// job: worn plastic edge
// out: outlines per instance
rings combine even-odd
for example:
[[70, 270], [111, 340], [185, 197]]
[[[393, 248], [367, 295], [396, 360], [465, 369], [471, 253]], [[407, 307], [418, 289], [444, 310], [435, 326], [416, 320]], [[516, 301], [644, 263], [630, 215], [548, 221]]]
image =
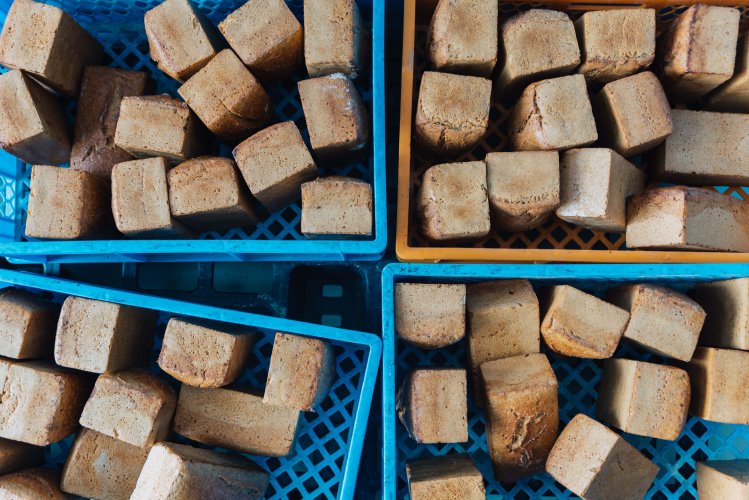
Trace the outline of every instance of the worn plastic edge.
[[364, 241], [315, 241], [292, 240], [288, 241], [268, 240], [154, 240], [62, 241], [30, 242], [0, 242], [0, 255], [28, 262], [105, 262], [109, 261], [126, 262], [197, 260], [298, 260], [302, 258], [320, 260], [379, 260], [385, 249], [387, 235]]
[[407, 242], [407, 236], [402, 238], [399, 232], [396, 241], [396, 254], [400, 262], [466, 262], [499, 263], [503, 262], [534, 263], [564, 262], [571, 263], [635, 263], [647, 264], [670, 263], [749, 263], [749, 253], [711, 252], [676, 251], [618, 250], [613, 250], [507, 249], [440, 247], [410, 247]]
[[286, 319], [215, 307], [81, 283], [24, 272], [0, 269], [0, 282], [64, 294], [146, 308], [177, 315], [189, 316], [265, 329], [283, 331], [321, 338], [337, 342], [367, 346], [368, 352], [363, 376], [360, 396], [357, 400], [352, 431], [343, 469], [343, 475], [338, 497], [342, 499], [352, 499], [354, 494], [366, 429], [377, 377], [381, 352], [381, 340], [373, 334]]
[[594, 281], [607, 281], [621, 279], [633, 280], [686, 279], [730, 279], [749, 275], [749, 264], [702, 265], [697, 267], [686, 264], [656, 264], [652, 265], [630, 264], [558, 264], [543, 266], [528, 264], [390, 264], [382, 270], [382, 318], [383, 366], [382, 375], [383, 477], [383, 499], [396, 499], [397, 487], [397, 447], [395, 397], [395, 356], [394, 293], [395, 280], [402, 277], [460, 279], [510, 279], [514, 278], [541, 279], [586, 279]]

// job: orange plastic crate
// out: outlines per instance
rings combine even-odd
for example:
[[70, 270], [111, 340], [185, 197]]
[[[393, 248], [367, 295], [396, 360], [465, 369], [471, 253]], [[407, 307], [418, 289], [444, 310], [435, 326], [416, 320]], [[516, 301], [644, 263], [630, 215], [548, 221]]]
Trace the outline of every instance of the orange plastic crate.
[[[413, 200], [423, 174], [427, 168], [445, 160], [431, 157], [412, 145], [412, 124], [421, 76], [428, 63], [426, 55], [426, 31], [438, 0], [405, 0], [401, 92], [396, 245], [396, 254], [401, 261], [420, 262], [450, 261], [455, 262], [637, 262], [646, 263], [749, 262], [749, 253], [627, 250], [623, 233], [608, 233], [581, 228], [552, 216], [542, 227], [524, 232], [506, 232], [493, 229], [486, 239], [463, 246], [436, 244], [426, 239], [420, 231]], [[659, 32], [690, 4], [683, 0], [671, 1], [667, 0], [630, 3], [545, 0], [539, 3], [521, 4], [500, 2], [500, 18], [504, 19], [529, 6], [567, 11], [574, 18], [582, 12], [590, 10], [649, 7], [657, 9]], [[503, 128], [512, 108], [494, 102], [491, 108], [489, 130], [485, 138], [472, 150], [450, 161], [483, 160], [487, 152], [507, 150], [507, 138]], [[738, 3], [722, 0], [709, 0], [703, 3], [738, 7], [742, 13], [742, 31], [746, 29], [749, 12], [749, 2]], [[716, 188], [749, 202], [749, 187]]]

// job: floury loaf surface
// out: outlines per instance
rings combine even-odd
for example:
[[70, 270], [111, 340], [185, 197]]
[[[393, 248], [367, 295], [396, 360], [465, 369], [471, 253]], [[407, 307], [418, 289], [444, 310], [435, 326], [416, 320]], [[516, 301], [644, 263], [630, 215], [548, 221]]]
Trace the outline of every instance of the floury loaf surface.
[[580, 74], [538, 81], [527, 86], [513, 108], [510, 118], [509, 131], [511, 147], [519, 151], [552, 150], [560, 150], [589, 145], [599, 139], [592, 108], [588, 94], [584, 77]]
[[521, 92], [524, 87], [536, 81], [571, 73], [580, 63], [580, 51], [574, 25], [567, 14], [559, 11], [540, 9], [532, 9], [509, 18], [502, 24], [501, 31], [502, 68], [496, 83], [498, 93], [502, 95], [512, 95]]
[[447, 156], [454, 156], [472, 148], [484, 137], [488, 129], [491, 104], [492, 84], [491, 80], [477, 77], [427, 71], [422, 74], [414, 123], [414, 140], [422, 147], [431, 154]]
[[584, 12], [574, 23], [580, 44], [582, 59], [577, 71], [583, 74], [589, 81], [604, 84], [633, 74], [650, 66], [655, 57], [656, 47], [656, 17], [654, 9], [610, 9]]
[[659, 51], [660, 55], [661, 79], [668, 94], [673, 101], [679, 103], [690, 103], [703, 96], [731, 78], [734, 72], [739, 27], [740, 13], [736, 8], [698, 4], [690, 7], [679, 16], [669, 27], [666, 33], [661, 37]]
[[484, 162], [473, 161], [457, 163], [447, 163], [432, 166], [424, 173], [416, 202], [421, 224], [422, 233], [428, 238], [435, 241], [465, 241], [483, 238], [489, 234], [491, 226], [487, 187], [487, 167]]
[[560, 204], [560, 175], [559, 154], [555, 151], [528, 151], [526, 152], [494, 152], [486, 154], [487, 184], [489, 201], [493, 223], [503, 230], [512, 231], [524, 231], [542, 225]]
[[706, 189], [677, 186], [653, 188], [628, 199], [627, 209], [626, 246], [630, 248], [701, 250], [745, 252], [749, 251], [749, 205], [737, 198]]
[[438, 3], [429, 26], [427, 48], [430, 61], [437, 71], [480, 76], [490, 78], [496, 64], [498, 56], [498, 3], [491, 0], [443, 0]]

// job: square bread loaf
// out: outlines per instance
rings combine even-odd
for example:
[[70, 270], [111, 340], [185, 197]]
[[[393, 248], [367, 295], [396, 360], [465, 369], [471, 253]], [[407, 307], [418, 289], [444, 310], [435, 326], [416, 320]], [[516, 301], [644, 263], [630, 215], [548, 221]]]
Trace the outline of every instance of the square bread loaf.
[[491, 226], [486, 177], [487, 167], [484, 162], [473, 161], [469, 162], [440, 164], [432, 166], [424, 173], [416, 202], [423, 235], [434, 241], [464, 241], [480, 239], [489, 235]]
[[617, 498], [640, 499], [645, 496], [659, 471], [658, 467], [619, 435], [600, 423], [583, 414], [578, 414], [564, 428], [550, 453], [545, 470], [556, 480], [575, 494], [587, 499], [600, 499], [609, 498], [613, 491]]
[[272, 104], [266, 91], [259, 82], [231, 49], [225, 49], [220, 52], [180, 87], [178, 91], [180, 95], [208, 129], [221, 140], [230, 143], [246, 138], [252, 130], [261, 128], [270, 118], [273, 112]]
[[301, 185], [302, 204], [301, 225], [301, 230], [304, 235], [315, 238], [327, 238], [333, 236], [364, 237], [373, 235], [373, 192], [372, 185], [365, 181], [348, 177], [336, 176], [331, 176], [307, 182]]
[[0, 76], [0, 147], [26, 163], [56, 165], [68, 162], [71, 154], [70, 129], [62, 103], [44, 89], [41, 85], [19, 70], [12, 70]]
[[749, 352], [737, 350], [702, 347], [698, 347], [691, 361], [683, 366], [688, 373], [691, 384], [691, 399], [689, 413], [694, 416], [710, 421], [737, 424], [749, 424], [749, 408], [745, 403], [749, 397], [749, 386], [743, 382], [749, 375]]
[[336, 373], [335, 355], [331, 343], [318, 339], [278, 332], [275, 335], [263, 400], [265, 404], [295, 409], [303, 411], [315, 411], [314, 407], [322, 403], [327, 397]]
[[366, 31], [363, 27], [359, 10], [356, 0], [304, 0], [304, 55], [307, 71], [310, 77], [316, 77], [340, 73], [355, 80], [363, 70]]
[[743, 459], [719, 460], [696, 463], [696, 480], [699, 499], [710, 500], [719, 500], [725, 498], [741, 498], [749, 495], [749, 460]]
[[161, 350], [157, 361], [160, 368], [184, 384], [205, 388], [225, 386], [235, 381], [240, 375], [246, 364], [255, 341], [256, 334], [245, 328], [228, 328], [227, 326], [175, 317], [169, 320], [165, 331]]
[[0, 64], [11, 69], [18, 69], [32, 76], [59, 94], [71, 99], [78, 95], [78, 91], [84, 66], [96, 64], [102, 59], [103, 49], [96, 39], [60, 8], [31, 0], [14, 0], [11, 4], [0, 35]]
[[298, 83], [299, 94], [308, 130], [311, 147], [315, 154], [324, 159], [333, 159], [362, 150], [366, 147], [369, 136], [369, 124], [366, 108], [354, 83], [341, 73], [304, 80]]
[[563, 153], [561, 164], [561, 202], [556, 211], [557, 216], [561, 219], [586, 228], [610, 232], [624, 232], [626, 227], [626, 203], [629, 196], [643, 191], [646, 177], [644, 173], [613, 150], [604, 148], [583, 148], [569, 150]]
[[31, 468], [0, 477], [0, 498], [31, 500], [46, 498], [50, 498], [56, 500], [63, 500], [67, 498], [65, 494], [59, 489], [59, 473], [55, 470], [44, 468]]
[[466, 284], [440, 284], [398, 283], [395, 286], [395, 329], [399, 339], [418, 347], [428, 349], [441, 348], [455, 343], [464, 338], [466, 331]]
[[111, 186], [112, 196], [111, 207], [117, 229], [122, 233], [132, 238], [147, 238], [162, 239], [186, 237], [192, 232], [173, 218], [170, 211], [167, 181], [168, 163], [163, 157], [153, 157], [119, 163], [112, 168]]
[[524, 87], [534, 82], [571, 73], [580, 63], [580, 50], [574, 24], [566, 13], [553, 10], [539, 9], [532, 9], [515, 15], [503, 23], [501, 28], [502, 68], [497, 80], [497, 92], [504, 96], [512, 96], [522, 91]]
[[0, 356], [16, 359], [32, 359], [49, 358], [52, 354], [59, 307], [43, 299], [39, 296], [23, 290], [14, 288], [6, 288], [0, 294]]
[[703, 96], [731, 78], [734, 73], [739, 27], [740, 14], [737, 8], [699, 4], [688, 7], [670, 26], [659, 42], [661, 78], [667, 93], [673, 102], [682, 103], [690, 103]]
[[61, 368], [51, 363], [37, 361], [23, 362], [0, 360], [0, 399], [3, 403], [0, 407], [0, 437], [38, 446], [46, 446], [60, 441], [76, 431], [78, 427], [78, 420], [91, 388], [91, 383], [86, 375]]
[[463, 443], [468, 441], [468, 414], [466, 370], [449, 368], [421, 368], [415, 370], [405, 378], [398, 392], [396, 408], [400, 420], [407, 430], [411, 438], [418, 443], [426, 444], [447, 443]]
[[556, 439], [559, 424], [558, 405], [558, 384], [557, 379], [545, 354], [536, 353], [521, 355], [484, 362], [479, 366], [484, 386], [484, 399], [488, 448], [496, 479], [503, 482], [513, 482], [523, 477], [542, 471], [550, 451]]
[[686, 421], [690, 398], [690, 382], [687, 372], [679, 368], [654, 363], [618, 358], [606, 360], [599, 389], [596, 411], [597, 418], [628, 433], [672, 441], [678, 438]]
[[25, 231], [27, 237], [59, 240], [88, 239], [110, 235], [114, 230], [111, 213], [108, 187], [99, 177], [84, 171], [45, 165], [33, 165], [31, 174]]
[[194, 441], [211, 446], [218, 446], [245, 453], [275, 457], [285, 456], [291, 453], [301, 412], [298, 410], [265, 404], [262, 395], [239, 387], [221, 388], [198, 388], [182, 384], [173, 424], [173, 431]]
[[422, 76], [419, 91], [416, 113], [413, 125], [413, 135], [415, 142], [431, 154], [447, 156], [454, 156], [471, 149], [484, 137], [488, 129], [491, 105], [492, 81], [485, 78], [429, 71], [425, 71]]
[[179, 81], [184, 81], [201, 69], [217, 54], [223, 43], [218, 31], [206, 17], [187, 0], [166, 0], [145, 13], [144, 20], [145, 30], [149, 44], [151, 57], [157, 64], [158, 68], [169, 76]]
[[749, 204], [737, 198], [706, 189], [676, 186], [654, 188], [633, 196], [628, 200], [627, 209], [626, 246], [632, 248], [702, 250], [744, 252], [749, 251]]
[[123, 97], [144, 95], [151, 86], [148, 73], [100, 66], [86, 66], [84, 70], [76, 112], [75, 131], [70, 160], [71, 167], [79, 170], [83, 170], [109, 180], [114, 165], [133, 159], [132, 155], [114, 143], [115, 133]]
[[165, 158], [173, 165], [199, 155], [204, 148], [204, 143], [201, 137], [202, 127], [198, 119], [185, 102], [166, 95], [157, 96], [136, 96], [124, 97], [121, 102], [120, 113], [115, 134], [115, 144], [137, 158], [160, 156]]
[[54, 344], [55, 362], [59, 365], [78, 370], [96, 373], [115, 372], [143, 364], [147, 361], [156, 321], [156, 314], [152, 311], [130, 306], [79, 297], [69, 296], [64, 301], [57, 326], [56, 338]]
[[668, 100], [659, 80], [653, 73], [646, 71], [606, 84], [594, 100], [602, 142], [627, 158], [650, 150], [665, 140], [673, 132], [673, 124]]
[[68, 493], [87, 498], [105, 498], [115, 500], [128, 500], [134, 489], [149, 452], [149, 447], [141, 448], [86, 428], [81, 428], [69, 452], [62, 473], [60, 484], [61, 489]]
[[219, 29], [235, 52], [254, 75], [264, 82], [271, 83], [280, 81], [291, 75], [302, 62], [304, 38], [302, 26], [289, 8], [284, 0], [249, 0], [219, 23]]
[[598, 137], [595, 120], [584, 77], [580, 74], [538, 81], [528, 86], [523, 92], [512, 111], [508, 130], [512, 148], [517, 151], [550, 150], [560, 150], [589, 145], [596, 141]]
[[412, 500], [431, 500], [453, 496], [457, 499], [466, 500], [485, 500], [486, 496], [483, 478], [481, 473], [468, 455], [464, 454], [452, 454], [410, 461], [406, 463], [406, 474], [408, 482], [409, 494]]
[[706, 316], [705, 310], [696, 302], [685, 295], [662, 286], [650, 284], [635, 284], [617, 287], [608, 291], [605, 297], [608, 301], [630, 312], [630, 318], [623, 335], [624, 339], [641, 348], [657, 354], [686, 362], [690, 360], [696, 347]]
[[696, 286], [694, 292], [694, 298], [707, 313], [701, 335], [702, 345], [730, 349], [749, 350], [749, 278], [738, 278], [729, 280], [701, 283]]
[[487, 185], [492, 221], [498, 228], [508, 231], [525, 231], [542, 225], [558, 207], [560, 202], [560, 176], [559, 153], [555, 151], [527, 151], [523, 152], [496, 152], [488, 153], [485, 158], [487, 173]]
[[169, 190], [169, 204], [172, 215], [179, 221], [198, 233], [209, 231], [226, 231], [230, 229], [254, 226], [258, 219], [245, 185], [234, 162], [228, 158], [213, 156], [204, 156], [184, 162], [170, 170], [167, 175]]
[[152, 447], [132, 495], [130, 500], [192, 500], [196, 498], [210, 498], [258, 500], [264, 498], [269, 484], [270, 476], [251, 461], [243, 457], [175, 443], [159, 443]]
[[439, 0], [431, 20], [427, 34], [427, 48], [429, 59], [435, 70], [451, 73], [466, 74], [491, 78], [498, 56], [498, 2], [491, 0]]
[[583, 13], [574, 23], [580, 44], [582, 60], [577, 70], [585, 76], [587, 81], [603, 84], [631, 75], [649, 67], [655, 58], [656, 44], [656, 17], [654, 9], [629, 9], [594, 10]]
[[749, 36], [746, 34], [742, 34], [739, 39], [737, 49], [737, 54], [734, 73], [732, 78], [710, 93], [706, 98], [706, 108], [710, 110], [716, 111], [740, 113], [745, 113], [749, 112]]
[[175, 411], [176, 399], [175, 390], [159, 377], [142, 369], [132, 369], [113, 373], [106, 373], [99, 376], [80, 417], [80, 425], [141, 448], [150, 447], [155, 443], [166, 439], [171, 430], [171, 422]]
[[556, 353], [567, 356], [596, 359], [604, 359], [612, 356], [618, 345], [630, 317], [629, 312], [602, 300], [597, 297], [567, 285], [557, 285], [549, 288], [544, 316], [541, 325], [541, 333], [548, 347]]
[[657, 149], [650, 162], [650, 173], [656, 180], [683, 183], [690, 185], [749, 185], [749, 174], [746, 167], [746, 158], [749, 153], [749, 141], [745, 139], [749, 134], [749, 115], [734, 113], [723, 113], [682, 109], [672, 109], [671, 114], [673, 121], [673, 132]]
[[254, 197], [271, 212], [275, 212], [301, 198], [301, 185], [318, 177], [318, 169], [296, 125], [292, 120], [267, 127], [248, 138], [234, 148], [233, 155], [245, 181]]

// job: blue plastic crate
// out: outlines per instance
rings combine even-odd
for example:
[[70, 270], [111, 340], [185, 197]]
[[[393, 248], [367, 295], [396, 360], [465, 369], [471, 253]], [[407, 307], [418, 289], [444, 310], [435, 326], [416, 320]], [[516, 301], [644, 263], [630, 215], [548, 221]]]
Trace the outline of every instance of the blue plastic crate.
[[[250, 231], [233, 229], [224, 233], [210, 232], [202, 234], [198, 240], [135, 240], [125, 239], [102, 241], [27, 241], [24, 231], [29, 188], [30, 166], [0, 150], [0, 256], [38, 262], [69, 262], [239, 260], [378, 260], [385, 251], [387, 237], [385, 138], [384, 51], [384, 0], [357, 0], [365, 27], [370, 31], [372, 52], [368, 70], [355, 83], [366, 104], [371, 124], [371, 131], [366, 158], [333, 165], [320, 165], [323, 175], [334, 174], [360, 178], [372, 183], [374, 192], [374, 236], [370, 239], [308, 240], [300, 231], [301, 206], [296, 203], [269, 215]], [[94, 35], [104, 47], [110, 66], [146, 71], [154, 76], [158, 93], [176, 94], [178, 83], [161, 72], [150, 58], [143, 22], [144, 13], [163, 0], [43, 0], [63, 9]], [[288, 82], [268, 88], [275, 110], [275, 121], [295, 120], [307, 142], [308, 136], [296, 85], [297, 81], [306, 78], [306, 71], [301, 69]], [[246, 0], [190, 0], [216, 25]], [[286, 0], [300, 22], [303, 18], [303, 0]], [[4, 20], [13, 0], [0, 0], [0, 25]], [[222, 145], [220, 154], [230, 157], [230, 150]]]
[[[179, 301], [106, 288], [17, 271], [0, 270], [0, 288], [18, 286], [60, 302], [67, 294], [150, 309], [161, 312], [152, 359], [152, 369], [168, 380], [170, 378], [155, 365], [166, 321], [176, 315], [252, 327], [261, 333], [247, 367], [239, 382], [258, 388], [264, 387], [275, 331], [284, 331], [328, 340], [332, 342], [336, 356], [337, 373], [328, 396], [313, 412], [305, 412], [298, 427], [296, 443], [290, 455], [278, 458], [246, 455], [270, 473], [271, 479], [268, 498], [353, 498], [371, 401], [374, 392], [382, 344], [378, 337], [370, 334]], [[59, 468], [64, 462], [73, 438], [68, 439], [45, 448], [45, 457], [48, 465]]]
[[[420, 445], [411, 439], [396, 416], [395, 401], [396, 391], [407, 372], [418, 366], [468, 367], [463, 341], [451, 347], [431, 351], [413, 348], [395, 338], [394, 319], [394, 282], [468, 283], [494, 279], [529, 278], [535, 287], [563, 283], [569, 284], [600, 296], [608, 288], [625, 283], [649, 282], [661, 284], [682, 291], [688, 291], [698, 282], [749, 276], [749, 264], [726, 265], [479, 265], [395, 264], [386, 267], [383, 273], [383, 442], [383, 495], [386, 499], [407, 497], [408, 493], [405, 471], [405, 461], [421, 457], [466, 452], [472, 456], [487, 482], [487, 494], [506, 496], [510, 498], [575, 497], [571, 493], [545, 473], [526, 478], [514, 484], [500, 483], [494, 479], [486, 443], [483, 414], [474, 406], [472, 391], [469, 391], [469, 439], [468, 443], [433, 445]], [[696, 498], [695, 475], [695, 460], [749, 458], [749, 426], [721, 424], [690, 417], [680, 437], [672, 442], [623, 433], [624, 438], [656, 463], [661, 469], [648, 494], [647, 498]], [[559, 382], [559, 410], [562, 426], [579, 412], [593, 416], [602, 366], [602, 361], [567, 358], [547, 352]], [[662, 362], [666, 359], [648, 354], [622, 344], [614, 356]]]
[[285, 262], [210, 262], [57, 264], [16, 266], [21, 270], [30, 271], [70, 280], [232, 309], [358, 331], [380, 334], [381, 272], [386, 263], [375, 262], [329, 263]]

